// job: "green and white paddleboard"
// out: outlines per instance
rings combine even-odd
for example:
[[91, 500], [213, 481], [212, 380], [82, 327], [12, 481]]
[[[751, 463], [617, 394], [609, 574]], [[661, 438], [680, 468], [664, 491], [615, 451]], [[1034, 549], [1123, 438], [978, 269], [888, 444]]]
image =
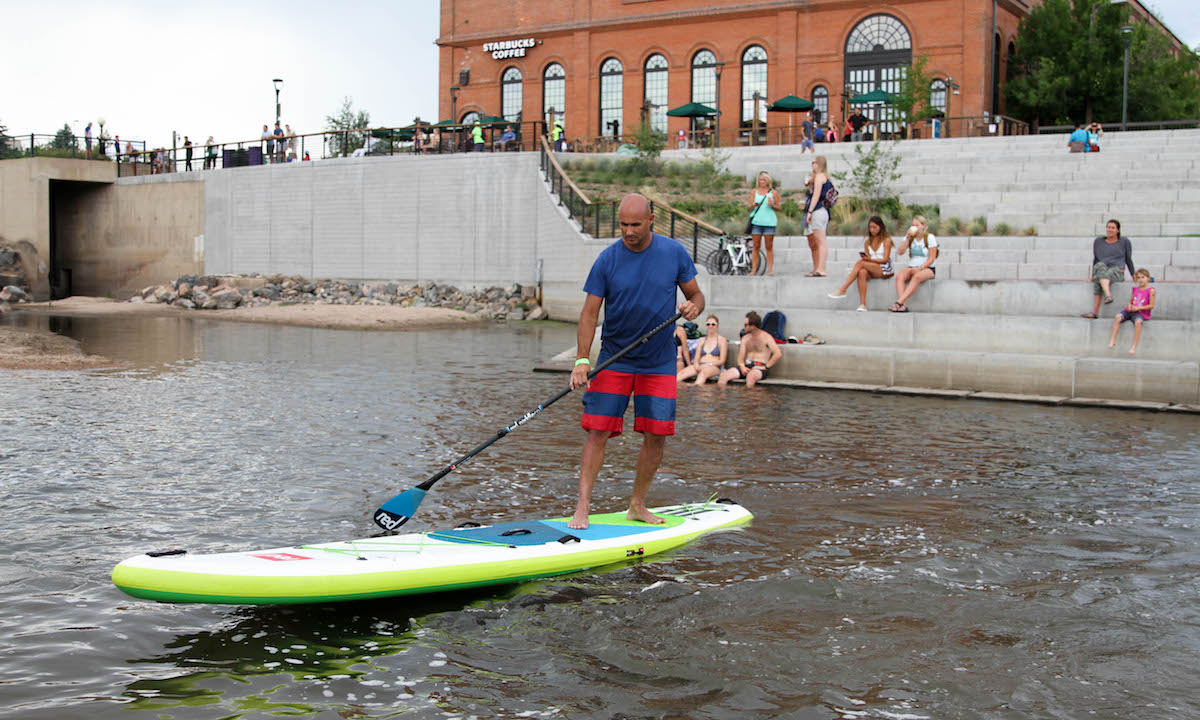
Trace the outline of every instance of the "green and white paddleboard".
[[113, 584], [131, 596], [158, 601], [268, 605], [337, 602], [472, 588], [564, 574], [655, 554], [678, 547], [705, 533], [748, 523], [753, 514], [730, 500], [652, 508], [666, 522], [655, 525], [627, 520], [624, 512], [592, 515], [587, 530], [568, 529], [568, 518], [538, 520], [254, 551], [194, 555], [178, 550], [140, 555], [119, 563], [112, 572]]

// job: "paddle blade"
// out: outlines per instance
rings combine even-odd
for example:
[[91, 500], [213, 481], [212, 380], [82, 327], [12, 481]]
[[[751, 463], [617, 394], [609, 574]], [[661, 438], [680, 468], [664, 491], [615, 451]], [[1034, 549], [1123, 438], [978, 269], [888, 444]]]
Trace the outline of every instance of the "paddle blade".
[[394, 531], [408, 521], [414, 514], [426, 495], [426, 491], [418, 487], [414, 487], [390, 499], [379, 508], [373, 518], [376, 524], [388, 531]]

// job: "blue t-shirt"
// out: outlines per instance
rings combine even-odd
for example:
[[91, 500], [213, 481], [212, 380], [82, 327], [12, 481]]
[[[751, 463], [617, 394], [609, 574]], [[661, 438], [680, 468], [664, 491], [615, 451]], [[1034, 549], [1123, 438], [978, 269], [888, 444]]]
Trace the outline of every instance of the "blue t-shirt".
[[1069, 142], [1082, 142], [1084, 147], [1084, 152], [1090, 152], [1089, 141], [1089, 135], [1087, 131], [1081, 128], [1073, 131], [1069, 137]]
[[[591, 268], [583, 289], [587, 293], [603, 299], [605, 311], [598, 365], [671, 317], [676, 311], [676, 287], [694, 278], [697, 272], [693, 262], [682, 244], [668, 237], [654, 233], [649, 247], [640, 252], [632, 252], [620, 239], [602, 251]], [[610, 366], [612, 370], [640, 374], [675, 374], [675, 348], [671, 331], [663, 330]]]

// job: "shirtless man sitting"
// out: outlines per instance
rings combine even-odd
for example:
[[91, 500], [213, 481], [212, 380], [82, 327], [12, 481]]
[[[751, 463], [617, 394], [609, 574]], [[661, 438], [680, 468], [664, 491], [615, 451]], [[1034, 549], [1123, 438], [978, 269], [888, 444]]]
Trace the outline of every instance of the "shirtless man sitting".
[[725, 386], [732, 380], [740, 378], [745, 379], [747, 388], [755, 386], [757, 382], [767, 377], [769, 369], [779, 361], [782, 355], [773, 337], [761, 329], [761, 318], [756, 312], [750, 311], [746, 316], [744, 323], [747, 332], [741, 339], [738, 355], [738, 366], [722, 372], [718, 380], [718, 386]]

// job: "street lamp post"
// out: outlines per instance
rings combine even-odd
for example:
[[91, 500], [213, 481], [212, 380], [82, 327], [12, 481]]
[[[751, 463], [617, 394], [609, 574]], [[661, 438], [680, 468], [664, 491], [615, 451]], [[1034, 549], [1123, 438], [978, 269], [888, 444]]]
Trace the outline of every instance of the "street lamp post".
[[721, 106], [720, 100], [721, 90], [721, 77], [725, 61], [714, 63], [714, 67], [716, 86], [716, 106], [717, 113], [715, 123], [715, 146], [720, 148], [720, 128]]
[[276, 99], [275, 110], [276, 108], [276, 124], [280, 123], [281, 111], [280, 100], [279, 98], [283, 80], [279, 78], [276, 78], [272, 80], [274, 86]]
[[449, 89], [451, 98], [452, 108], [450, 120], [453, 122], [457, 122], [456, 106], [457, 102], [457, 98], [460, 91], [460, 86], [451, 86]]
[[1122, 117], [1121, 129], [1125, 132], [1127, 125], [1128, 74], [1129, 68], [1129, 58], [1133, 27], [1126, 25], [1121, 28], [1122, 37], [1124, 49], [1123, 90]]
[[945, 113], [946, 117], [945, 132], [945, 137], [951, 137], [952, 118], [951, 105], [952, 97], [959, 94], [960, 86], [949, 75], [946, 79], [946, 108]]

